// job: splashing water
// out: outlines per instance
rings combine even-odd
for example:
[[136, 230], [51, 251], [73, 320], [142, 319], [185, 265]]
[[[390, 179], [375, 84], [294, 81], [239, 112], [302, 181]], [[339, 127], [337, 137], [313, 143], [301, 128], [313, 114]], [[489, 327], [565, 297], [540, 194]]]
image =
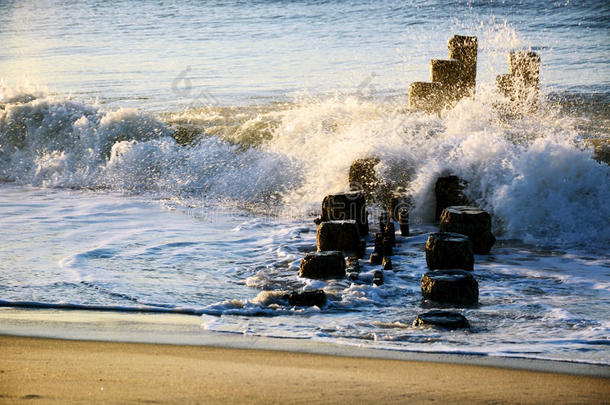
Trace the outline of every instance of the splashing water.
[[[610, 217], [610, 207], [604, 203], [610, 196], [609, 165], [593, 160], [593, 149], [583, 140], [601, 136], [594, 131], [582, 132], [579, 118], [563, 114], [550, 102], [544, 101], [537, 113], [516, 121], [506, 121], [493, 105], [499, 96], [490, 90], [482, 89], [475, 100], [463, 100], [453, 110], [444, 112], [440, 117], [411, 112], [404, 108], [406, 99], [372, 100], [340, 95], [319, 99], [310, 97], [287, 104], [237, 109], [213, 108], [171, 115], [165, 119], [130, 109], [106, 111], [98, 105], [22, 93], [9, 98], [0, 114], [0, 175], [3, 179], [29, 185], [156, 193], [161, 196], [220, 201], [229, 200], [241, 206], [282, 215], [301, 217], [315, 210], [325, 194], [346, 190], [349, 166], [357, 158], [379, 156], [378, 177], [389, 180], [412, 179], [402, 184], [414, 197], [413, 221], [432, 222], [434, 181], [441, 175], [454, 174], [467, 181], [466, 196], [490, 212], [500, 235], [541, 244], [607, 246], [610, 241], [605, 221]], [[173, 137], [177, 127], [186, 123], [197, 126], [196, 142], [181, 146]]]
[[[194, 2], [177, 11], [171, 3], [159, 2], [163, 14], [146, 2], [124, 8], [119, 0], [111, 10], [96, 3], [96, 15], [86, 15], [87, 1], [69, 11], [55, 3], [53, 18], [32, 13], [28, 2], [0, 14], [7, 52], [0, 66], [16, 82], [16, 72], [26, 70], [32, 79], [46, 78], [53, 87], [0, 85], [0, 186], [2, 190], [0, 238], [4, 241], [0, 271], [1, 304], [20, 302], [126, 310], [142, 309], [199, 314], [207, 330], [287, 337], [309, 338], [392, 349], [536, 357], [609, 363], [608, 344], [610, 183], [610, 168], [595, 152], [592, 141], [607, 143], [610, 126], [606, 30], [608, 6], [597, 2], [568, 5], [457, 2], [449, 7], [434, 1], [408, 8], [390, 1], [371, 4], [326, 2], [314, 5], [280, 2], [244, 5], [240, 19], [206, 21], [226, 13], [225, 4], [209, 5], [216, 13], [202, 13]], [[378, 179], [405, 189], [413, 198], [411, 237], [401, 239], [392, 259], [396, 272], [384, 272], [384, 285], [372, 285], [374, 268], [363, 261], [359, 280], [310, 281], [296, 276], [302, 254], [316, 249], [313, 219], [325, 194], [348, 190], [348, 169], [354, 160], [374, 156], [381, 160], [375, 168]], [[433, 226], [435, 179], [451, 173], [465, 180], [468, 199], [491, 213], [498, 242], [490, 255], [476, 257], [475, 275], [481, 285], [479, 306], [459, 309], [474, 326], [465, 332], [414, 329], [410, 324], [417, 313], [436, 305], [422, 301], [418, 283], [426, 267], [421, 248]], [[428, 59], [446, 56], [445, 40], [456, 32], [479, 36], [479, 67], [476, 100], [464, 99], [453, 109], [434, 116], [410, 111], [405, 93], [409, 81], [427, 80]], [[504, 101], [495, 89], [494, 77], [507, 71], [506, 54], [515, 48], [539, 51], [543, 59], [541, 92], [535, 113], [509, 118], [497, 106]], [[326, 292], [329, 302], [325, 308], [290, 308], [283, 296], [288, 291], [320, 288]], [[156, 23], [143, 26], [125, 24], [126, 9]], [[48, 33], [58, 48], [51, 53], [37, 40]], [[124, 81], [117, 81], [108, 60], [121, 68]], [[195, 44], [206, 43], [205, 57], [197, 57]], [[82, 21], [88, 21], [97, 31], [83, 30]], [[86, 39], [87, 50], [77, 46]]]

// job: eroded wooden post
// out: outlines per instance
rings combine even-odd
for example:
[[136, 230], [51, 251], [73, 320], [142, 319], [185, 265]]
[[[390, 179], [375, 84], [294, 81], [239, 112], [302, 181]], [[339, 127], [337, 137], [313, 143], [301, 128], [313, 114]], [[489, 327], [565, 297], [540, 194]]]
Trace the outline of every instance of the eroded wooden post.
[[514, 94], [516, 99], [523, 102], [528, 102], [533, 105], [537, 100], [540, 68], [541, 60], [538, 54], [532, 52], [517, 51], [509, 53], [509, 73], [513, 81], [512, 85]]
[[478, 41], [477, 37], [454, 35], [448, 42], [450, 60], [432, 59], [430, 64], [431, 72], [431, 82], [415, 82], [411, 84], [409, 90], [410, 108], [431, 113], [437, 113], [446, 108], [451, 108], [460, 100], [465, 97], [471, 97], [475, 95], [476, 81]]
[[508, 98], [513, 98], [513, 82], [512, 78], [510, 74], [501, 74], [496, 77], [496, 82], [499, 92]]
[[513, 51], [508, 55], [509, 74], [497, 75], [496, 80], [498, 91], [504, 96], [509, 99], [510, 105], [508, 111], [514, 113], [526, 111], [534, 111], [536, 104], [538, 95], [540, 66], [541, 62], [540, 56], [536, 53], [527, 51]]
[[410, 108], [427, 112], [428, 113], [432, 113], [439, 112], [443, 106], [443, 97], [442, 84], [438, 82], [412, 82], [409, 88], [409, 104]]
[[478, 46], [478, 39], [474, 36], [467, 36], [455, 35], [448, 41], [449, 55], [450, 58], [459, 61], [461, 65], [460, 74], [460, 82], [458, 89], [459, 98], [468, 97], [474, 96], [476, 87], [477, 60]]
[[451, 105], [458, 101], [461, 97], [462, 93], [460, 90], [462, 84], [461, 69], [462, 66], [460, 61], [453, 59], [448, 60], [432, 59], [430, 63], [431, 77], [431, 82], [438, 82], [442, 84], [442, 88], [443, 102], [447, 105]]

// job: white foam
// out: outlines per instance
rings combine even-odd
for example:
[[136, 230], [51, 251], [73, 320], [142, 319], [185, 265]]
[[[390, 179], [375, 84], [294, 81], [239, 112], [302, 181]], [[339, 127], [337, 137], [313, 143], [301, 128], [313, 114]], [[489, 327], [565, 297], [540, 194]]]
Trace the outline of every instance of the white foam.
[[592, 160], [592, 150], [582, 147], [580, 139], [584, 134], [578, 132], [575, 121], [565, 117], [558, 119], [543, 108], [541, 113], [510, 124], [502, 119], [492, 102], [498, 97], [489, 91], [479, 96], [481, 101], [464, 100], [457, 107], [440, 118], [396, 110], [388, 110], [388, 106], [350, 99], [314, 100], [287, 113], [269, 145], [269, 150], [301, 160], [300, 165], [305, 173], [301, 186], [286, 196], [287, 206], [313, 210], [326, 193], [346, 190], [349, 165], [356, 159], [373, 155], [382, 158], [377, 174], [392, 181], [413, 172], [409, 188], [414, 197], [413, 222], [427, 222], [433, 220], [435, 180], [441, 175], [454, 174], [468, 182], [465, 192], [473, 203], [491, 212], [494, 217], [495, 233], [510, 238], [522, 238], [530, 242], [543, 244], [605, 246], [610, 243], [610, 233], [604, 224], [610, 216], [610, 206], [604, 203], [610, 196], [610, 171], [608, 165]]
[[[301, 217], [317, 211], [324, 195], [348, 189], [348, 167], [356, 159], [374, 155], [382, 159], [377, 169], [378, 176], [406, 186], [414, 198], [412, 223], [432, 221], [434, 208], [434, 183], [439, 176], [452, 173], [468, 182], [465, 193], [473, 203], [489, 211], [494, 219], [494, 232], [501, 237], [518, 238], [533, 243], [565, 246], [584, 245], [595, 248], [610, 245], [610, 233], [606, 225], [610, 212], [610, 170], [607, 164], [594, 162], [591, 149], [582, 146], [582, 139], [590, 135], [581, 131], [580, 121], [560, 113], [552, 106], [543, 102], [538, 114], [507, 122], [494, 106], [499, 98], [490, 85], [480, 85], [476, 100], [463, 100], [452, 110], [437, 116], [410, 112], [405, 109], [406, 99], [367, 100], [339, 95], [320, 99], [311, 97], [300, 99], [290, 106], [283, 105], [276, 110], [269, 107], [257, 119], [274, 121], [264, 131], [270, 131], [271, 139], [261, 144], [232, 144], [214, 136], [203, 137], [198, 143], [188, 147], [178, 145], [171, 136], [173, 130], [157, 117], [130, 109], [106, 111], [101, 106], [41, 95], [33, 100], [13, 90], [4, 107], [0, 112], [0, 178], [46, 187], [104, 188], [132, 192], [152, 192], [164, 197], [194, 197], [203, 200], [232, 200], [267, 213]], [[251, 119], [241, 123], [251, 129]]]

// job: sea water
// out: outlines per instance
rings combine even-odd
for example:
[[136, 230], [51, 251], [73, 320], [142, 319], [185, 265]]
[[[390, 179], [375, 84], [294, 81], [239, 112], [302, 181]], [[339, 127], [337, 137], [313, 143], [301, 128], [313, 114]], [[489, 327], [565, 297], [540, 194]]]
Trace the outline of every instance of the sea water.
[[[609, 6], [603, 2], [396, 2], [188, 2], [179, 6], [169, 2], [23, 1], [0, 4], [0, 295], [1, 305], [180, 312], [197, 315], [206, 330], [261, 336], [301, 338], [393, 350], [465, 353], [567, 360], [610, 364], [610, 168], [596, 159], [587, 139], [608, 138], [610, 121]], [[392, 271], [385, 271], [382, 286], [372, 284], [374, 267], [363, 261], [360, 280], [314, 281], [297, 277], [300, 258], [315, 248], [315, 223], [324, 195], [349, 189], [347, 174], [351, 161], [368, 156], [380, 157], [376, 175], [385, 180], [409, 179], [402, 184], [413, 197], [411, 237], [398, 237]], [[497, 241], [489, 255], [476, 255], [474, 274], [480, 285], [479, 305], [458, 307], [422, 301], [419, 282], [426, 269], [423, 247], [428, 234], [434, 230], [434, 182], [440, 175], [454, 174], [467, 181], [466, 197], [491, 213]], [[452, 110], [433, 116], [407, 110], [409, 82], [429, 80], [429, 58], [447, 58], [447, 39], [454, 34], [476, 35], [480, 41], [476, 99], [462, 101]], [[507, 55], [513, 49], [538, 51], [542, 59], [540, 100], [536, 112], [508, 120], [496, 106], [502, 100], [495, 90], [495, 75], [508, 72]], [[472, 328], [455, 332], [411, 326], [416, 314], [437, 308], [457, 310], [469, 318]], [[291, 307], [281, 298], [288, 290], [325, 289], [329, 303], [322, 308]], [[372, 224], [379, 207], [370, 206]]]

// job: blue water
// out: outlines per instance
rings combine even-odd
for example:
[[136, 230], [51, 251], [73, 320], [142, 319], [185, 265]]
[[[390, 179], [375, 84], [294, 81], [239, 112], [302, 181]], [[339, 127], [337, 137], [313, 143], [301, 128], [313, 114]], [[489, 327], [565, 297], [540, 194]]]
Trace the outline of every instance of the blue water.
[[[428, 60], [447, 56], [446, 39], [457, 33], [478, 35], [480, 43], [479, 77], [489, 83], [496, 75], [507, 71], [506, 54], [513, 49], [533, 49], [542, 53], [542, 85], [551, 90], [607, 92], [610, 81], [608, 27], [610, 4], [598, 0], [550, 2], [513, 1], [418, 1], [407, 3], [396, 1], [215, 1], [174, 3], [161, 1], [73, 1], [40, 1], [3, 2], [0, 6], [0, 36], [3, 46], [0, 55], [0, 69], [3, 77], [13, 83], [25, 80], [48, 87], [50, 91], [85, 98], [98, 98], [115, 106], [130, 106], [158, 111], [215, 101], [223, 104], [248, 103], [257, 100], [291, 99], [295, 92], [307, 91], [316, 94], [338, 90], [352, 91], [373, 72], [377, 75], [374, 83], [378, 91], [392, 94], [404, 92], [410, 81], [428, 80]], [[185, 76], [191, 80], [191, 92], [175, 91], [173, 80]]]
[[[602, 2], [416, 2], [408, 6], [400, 2], [191, 2], [178, 6], [168, 2], [26, 2], [0, 3], [0, 280], [1, 304], [133, 310], [180, 311], [200, 316], [203, 328], [213, 331], [311, 339], [397, 350], [454, 352], [558, 359], [609, 364], [610, 308], [610, 168], [596, 160], [588, 139], [608, 140], [610, 124], [609, 4]], [[315, 217], [325, 194], [346, 190], [349, 165], [357, 158], [379, 156], [378, 177], [397, 182], [413, 196], [412, 237], [398, 238], [393, 271], [385, 271], [383, 286], [372, 285], [374, 267], [362, 260], [361, 280], [313, 281], [297, 277], [300, 258], [315, 247]], [[410, 326], [416, 314], [440, 305], [421, 300], [419, 281], [426, 269], [423, 248], [428, 233], [434, 231], [434, 181], [449, 172], [466, 180], [468, 199], [490, 212], [498, 241], [489, 255], [476, 257], [474, 275], [480, 282], [480, 303], [474, 307], [453, 307], [470, 318], [471, 330], [451, 332]], [[447, 39], [457, 33], [479, 37], [477, 96], [436, 117], [407, 110], [409, 82], [429, 80], [429, 59], [447, 57]], [[508, 72], [507, 53], [515, 49], [533, 49], [542, 57], [540, 101], [536, 113], [508, 121], [498, 110], [494, 76]], [[330, 300], [324, 308], [291, 308], [281, 298], [285, 291], [324, 288]], [[189, 144], [175, 142], [181, 132], [192, 138]], [[380, 209], [371, 203], [371, 223]]]

